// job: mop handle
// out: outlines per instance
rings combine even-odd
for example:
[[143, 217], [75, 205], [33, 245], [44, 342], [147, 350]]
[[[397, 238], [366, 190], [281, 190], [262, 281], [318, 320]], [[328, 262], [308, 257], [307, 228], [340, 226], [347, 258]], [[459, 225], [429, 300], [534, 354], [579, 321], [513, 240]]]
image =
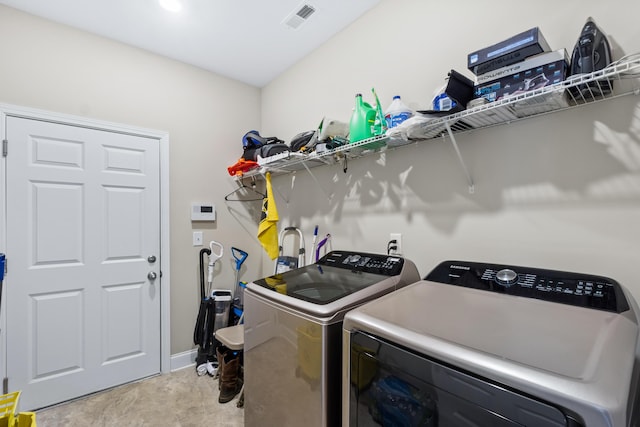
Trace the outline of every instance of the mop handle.
[[309, 264], [311, 264], [314, 262], [313, 258], [313, 254], [316, 248], [316, 245], [318, 233], [318, 225], [316, 225], [314, 231], [312, 243], [312, 248], [309, 257]]
[[[219, 259], [223, 256], [223, 251], [224, 249], [222, 244], [218, 242], [211, 240], [209, 246], [211, 251], [210, 262], [210, 264], [213, 264]], [[214, 246], [218, 247], [220, 252], [216, 254], [214, 250]], [[211, 261], [212, 259], [213, 261], [212, 263]]]
[[[316, 262], [319, 260], [320, 256], [320, 251], [323, 246], [330, 241], [331, 235], [329, 234], [327, 234], [325, 238], [318, 243], [316, 250]], [[325, 252], [326, 254], [326, 249]]]
[[[211, 254], [209, 255], [208, 274], [208, 282], [210, 285], [213, 281], [213, 277], [215, 262], [222, 257], [223, 253], [223, 245], [215, 241], [211, 241], [209, 245], [210, 246]], [[219, 253], [216, 254], [214, 250], [214, 246], [219, 248]]]
[[240, 249], [233, 247], [231, 248], [232, 254], [236, 262], [236, 270], [240, 270], [240, 268], [243, 263], [246, 259], [248, 255], [248, 253]]

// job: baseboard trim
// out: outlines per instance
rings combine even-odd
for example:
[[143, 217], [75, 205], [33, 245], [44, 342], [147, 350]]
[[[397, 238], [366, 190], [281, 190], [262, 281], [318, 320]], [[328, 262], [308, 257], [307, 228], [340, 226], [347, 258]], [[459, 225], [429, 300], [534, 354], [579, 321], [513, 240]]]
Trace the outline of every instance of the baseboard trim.
[[175, 371], [192, 366], [195, 366], [195, 362], [198, 351], [195, 349], [183, 352], [171, 355], [170, 360], [171, 372]]

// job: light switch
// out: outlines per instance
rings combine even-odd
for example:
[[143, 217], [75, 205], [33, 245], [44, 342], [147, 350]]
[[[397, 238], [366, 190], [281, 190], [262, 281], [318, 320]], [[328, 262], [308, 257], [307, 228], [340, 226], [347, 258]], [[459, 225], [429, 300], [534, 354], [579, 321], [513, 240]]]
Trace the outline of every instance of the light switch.
[[193, 246], [203, 246], [203, 232], [201, 231], [195, 231], [197, 232], [193, 232]]

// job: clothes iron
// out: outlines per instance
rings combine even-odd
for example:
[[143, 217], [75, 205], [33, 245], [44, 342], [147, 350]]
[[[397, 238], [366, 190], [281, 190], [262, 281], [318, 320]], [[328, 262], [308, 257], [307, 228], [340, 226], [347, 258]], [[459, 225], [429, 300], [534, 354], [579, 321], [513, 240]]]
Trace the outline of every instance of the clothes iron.
[[[596, 25], [593, 18], [589, 17], [583, 27], [579, 38], [572, 52], [570, 71], [570, 75], [587, 74], [601, 70], [610, 65], [612, 61], [611, 56], [611, 49], [608, 40], [604, 34]], [[571, 95], [577, 100], [584, 98], [587, 99], [608, 94], [612, 91], [613, 82], [607, 78], [602, 80], [594, 81], [585, 84], [570, 88]]]

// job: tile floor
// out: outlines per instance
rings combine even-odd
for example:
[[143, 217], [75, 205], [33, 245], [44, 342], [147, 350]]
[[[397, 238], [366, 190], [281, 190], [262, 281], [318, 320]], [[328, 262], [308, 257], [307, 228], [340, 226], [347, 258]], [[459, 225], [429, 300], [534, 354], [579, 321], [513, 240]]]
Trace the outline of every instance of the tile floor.
[[36, 420], [38, 427], [130, 427], [189, 427], [204, 426], [239, 427], [244, 425], [244, 409], [236, 406], [239, 396], [224, 404], [219, 404], [217, 381], [209, 376], [197, 376], [194, 367], [189, 367], [165, 375], [161, 375], [121, 386], [70, 402], [43, 409], [36, 412]]

